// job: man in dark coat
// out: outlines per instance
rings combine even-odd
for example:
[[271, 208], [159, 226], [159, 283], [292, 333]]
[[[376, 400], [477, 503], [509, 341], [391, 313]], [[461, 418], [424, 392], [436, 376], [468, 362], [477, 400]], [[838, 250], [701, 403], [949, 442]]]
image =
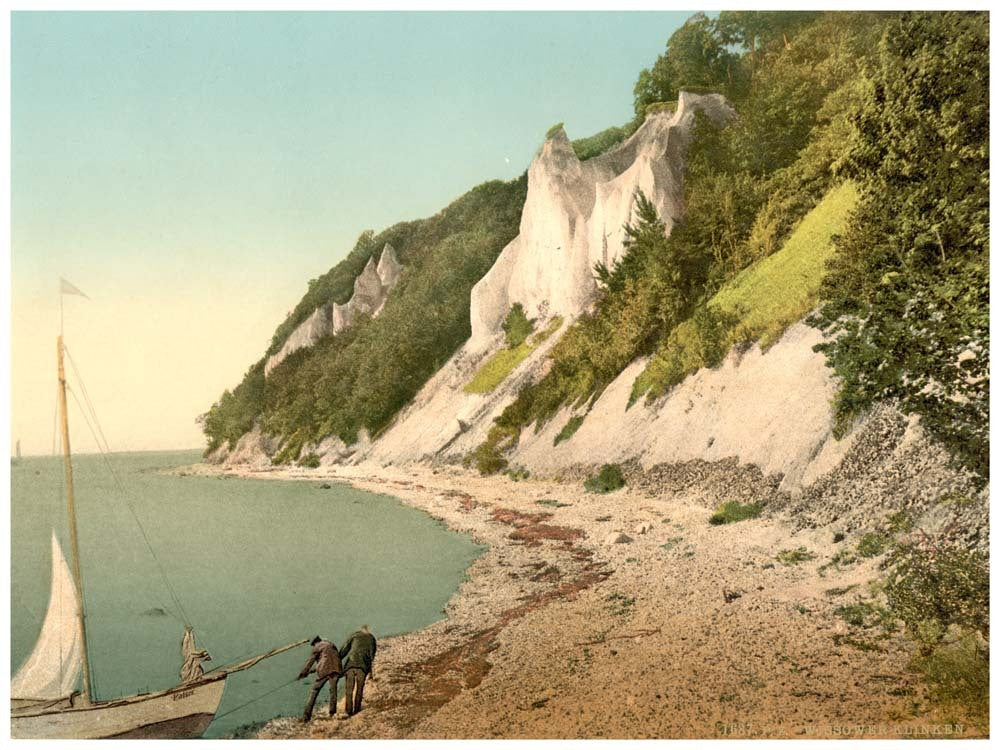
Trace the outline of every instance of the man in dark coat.
[[372, 666], [377, 647], [376, 640], [369, 629], [365, 624], [360, 630], [352, 633], [338, 653], [343, 660], [345, 680], [345, 711], [349, 717], [361, 710], [364, 685], [367, 677], [371, 674], [373, 681]]
[[313, 649], [307, 662], [299, 674], [298, 679], [304, 679], [311, 671], [315, 670], [316, 679], [302, 717], [304, 722], [310, 721], [315, 702], [324, 684], [329, 682], [330, 694], [330, 704], [329, 713], [332, 718], [336, 715], [337, 691], [337, 684], [343, 672], [340, 656], [334, 644], [317, 636], [311, 642]]

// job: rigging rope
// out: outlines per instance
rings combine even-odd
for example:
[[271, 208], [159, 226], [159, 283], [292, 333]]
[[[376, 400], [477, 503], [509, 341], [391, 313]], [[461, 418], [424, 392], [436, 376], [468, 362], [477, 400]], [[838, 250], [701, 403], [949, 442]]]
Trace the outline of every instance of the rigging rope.
[[225, 670], [234, 665], [244, 661], [259, 652], [257, 648], [252, 647], [244, 652], [239, 656], [216, 665], [213, 659], [213, 665], [206, 673], [212, 673]]
[[[75, 376], [80, 385], [82, 393], [94, 425], [92, 426], [85, 412], [84, 417], [97, 444], [105, 464], [112, 476], [121, 496], [140, 531], [151, 556], [155, 561], [161, 577], [182, 617], [185, 625], [192, 625], [191, 620], [183, 606], [164, 569], [132, 504], [122, 481], [109, 460], [108, 456], [111, 452], [110, 447], [82, 377], [68, 348], [64, 343], [63, 348]], [[83, 412], [84, 410], [74, 390], [69, 389]], [[100, 438], [95, 433], [94, 426]]]
[[[64, 342], [63, 349], [87, 406], [85, 410], [74, 390], [67, 385], [67, 390], [72, 394], [97, 445], [102, 458], [112, 477], [124, 503], [141, 533], [143, 540], [174, 603], [181, 616], [179, 617], [167, 607], [163, 606], [164, 611], [185, 625], [192, 625], [192, 621], [184, 607], [149, 539], [148, 535], [131, 502], [127, 491], [118, 473], [109, 460], [109, 456], [112, 452], [83, 379], [68, 348]], [[199, 636], [203, 644], [213, 652], [217, 651], [204, 636], [206, 632], [202, 629]], [[93, 423], [88, 418], [88, 410]]]
[[[140, 531], [143, 539], [174, 602], [184, 619], [186, 625], [190, 626], [191, 622], [166, 574], [162, 564], [152, 546], [146, 531], [128, 498], [125, 488], [118, 475], [108, 458], [109, 449], [102, 444], [75, 391], [67, 386], [67, 389], [71, 394], [83, 413], [84, 420], [98, 445], [100, 454], [113, 478], [125, 505]], [[78, 379], [80, 374], [75, 373]], [[96, 422], [96, 413], [94, 417]]]
[[[101, 438], [108, 452], [111, 453], [109, 445], [97, 416], [85, 384], [67, 346], [63, 343], [63, 350], [70, 364], [74, 374], [80, 385], [82, 393]], [[122, 485], [118, 480], [117, 474], [112, 470], [112, 474], [121, 489]], [[99, 450], [101, 448], [100, 442], [98, 443]]]
[[215, 719], [216, 720], [230, 714], [243, 708], [286, 687], [299, 679], [296, 677], [289, 681], [240, 705], [221, 714], [216, 714]]

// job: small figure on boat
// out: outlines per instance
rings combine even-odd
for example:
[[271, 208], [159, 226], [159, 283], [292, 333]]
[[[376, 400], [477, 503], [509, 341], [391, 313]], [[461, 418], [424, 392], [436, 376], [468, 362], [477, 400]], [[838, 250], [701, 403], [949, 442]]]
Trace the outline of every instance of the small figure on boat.
[[189, 625], [185, 625], [185, 630], [181, 645], [182, 665], [180, 676], [182, 683], [189, 683], [199, 681], [205, 673], [201, 663], [212, 659], [206, 650], [197, 648], [193, 628]]
[[329, 683], [330, 695], [329, 713], [331, 717], [336, 716], [337, 690], [337, 684], [343, 672], [340, 656], [336, 647], [333, 643], [316, 636], [311, 642], [313, 649], [305, 665], [298, 675], [298, 679], [304, 679], [310, 672], [315, 671], [316, 677], [302, 717], [303, 722], [310, 721], [315, 702], [324, 684]]
[[367, 676], [374, 680], [372, 666], [377, 647], [376, 640], [370, 631], [368, 625], [363, 625], [361, 629], [351, 634], [339, 652], [344, 668], [346, 697], [345, 702], [345, 711], [349, 717], [361, 710], [364, 686]]

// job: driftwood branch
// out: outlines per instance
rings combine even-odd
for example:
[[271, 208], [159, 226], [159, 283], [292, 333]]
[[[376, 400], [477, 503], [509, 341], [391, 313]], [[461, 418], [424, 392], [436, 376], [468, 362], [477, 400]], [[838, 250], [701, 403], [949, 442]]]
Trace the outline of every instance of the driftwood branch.
[[616, 640], [633, 639], [647, 636], [662, 632], [660, 627], [653, 629], [643, 629], [631, 634], [625, 634], [617, 636], [582, 642], [578, 642], [573, 645], [577, 646], [582, 646], [595, 645]]

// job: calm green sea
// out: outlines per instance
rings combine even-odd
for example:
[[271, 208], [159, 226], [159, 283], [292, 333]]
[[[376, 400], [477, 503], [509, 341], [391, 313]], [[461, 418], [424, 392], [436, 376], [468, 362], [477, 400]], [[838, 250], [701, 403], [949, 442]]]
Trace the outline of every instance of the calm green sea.
[[[114, 454], [109, 459], [126, 490], [121, 494], [101, 456], [81, 456], [73, 459], [89, 644], [98, 699], [168, 688], [178, 683], [183, 620], [191, 620], [200, 644], [214, 657], [206, 666], [227, 664], [318, 633], [339, 643], [360, 624], [369, 624], [377, 637], [419, 629], [441, 618], [443, 607], [482, 548], [423, 513], [406, 507], [391, 497], [362, 492], [337, 483], [327, 490], [312, 482], [166, 476], [158, 470], [195, 462], [198, 452]], [[26, 458], [11, 467], [11, 674], [30, 654], [46, 611], [50, 585], [50, 534], [54, 527], [68, 559], [70, 554], [60, 458]], [[229, 678], [221, 707], [206, 737], [226, 736], [239, 726], [281, 715], [299, 715], [309, 691], [309, 679], [294, 683], [244, 707], [239, 706], [282, 685], [295, 676], [309, 654], [304, 645]], [[125, 500], [130, 501], [157, 557], [151, 556]], [[184, 611], [174, 602], [157, 566], [157, 558]], [[325, 705], [325, 688], [317, 707]]]

